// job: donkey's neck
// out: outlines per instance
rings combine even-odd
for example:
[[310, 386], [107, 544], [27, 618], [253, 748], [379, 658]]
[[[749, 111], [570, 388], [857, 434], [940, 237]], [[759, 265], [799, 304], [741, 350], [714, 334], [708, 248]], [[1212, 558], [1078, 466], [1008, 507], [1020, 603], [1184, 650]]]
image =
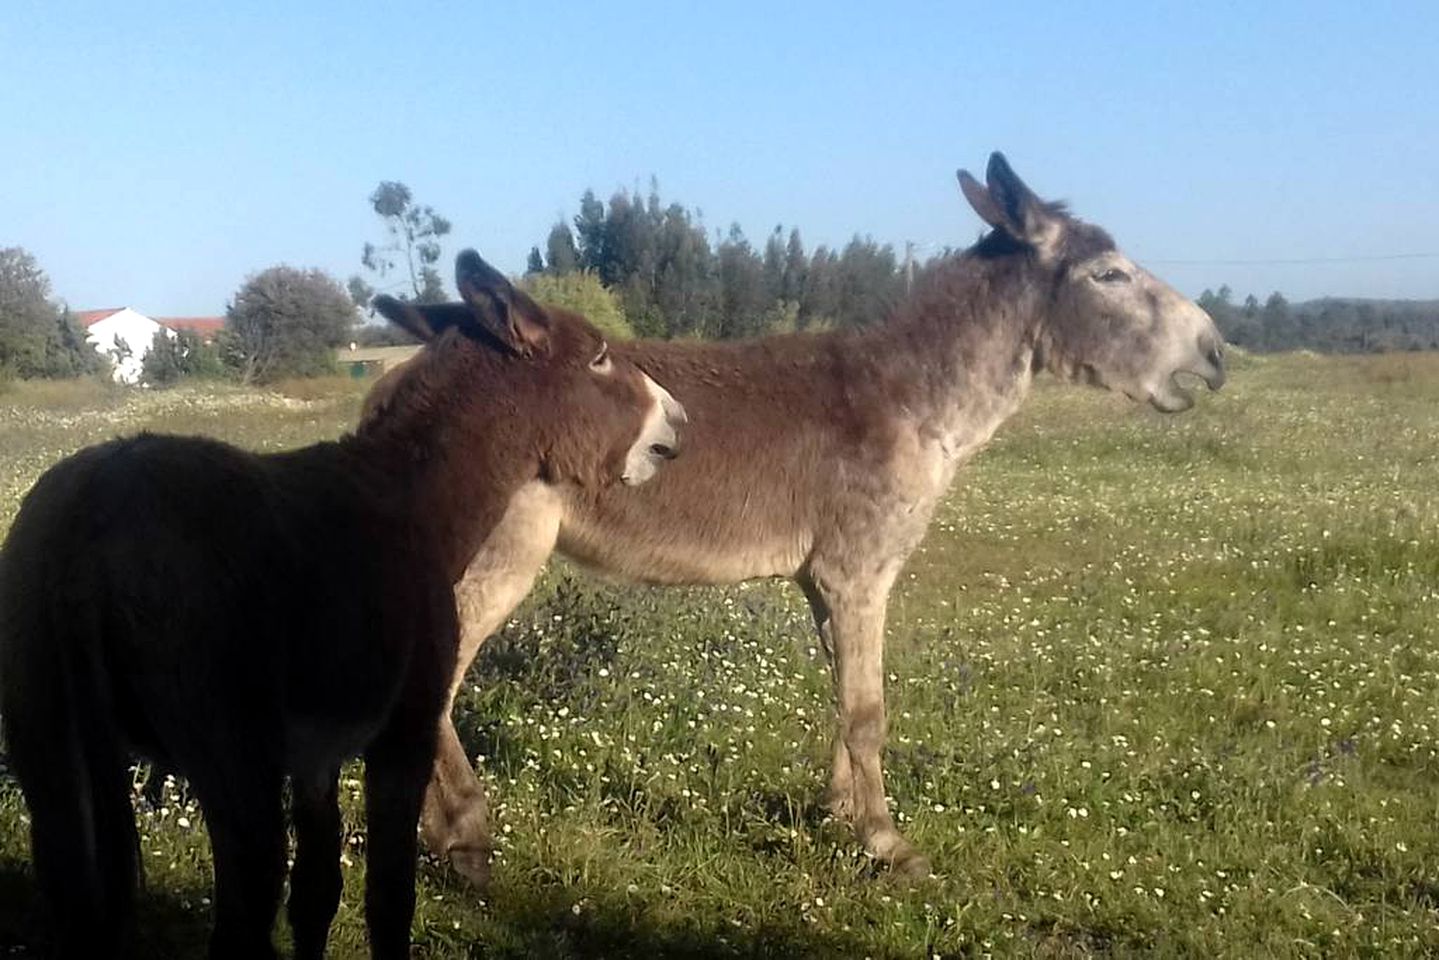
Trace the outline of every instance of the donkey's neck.
[[1018, 407], [1030, 389], [1041, 322], [1039, 285], [1028, 281], [1033, 266], [1017, 258], [986, 259], [965, 253], [940, 266], [876, 333], [876, 354], [913, 371], [904, 406], [921, 437], [939, 443], [947, 461], [946, 484], [954, 468], [979, 449]]
[[365, 471], [394, 494], [393, 504], [406, 516], [416, 534], [428, 539], [445, 569], [457, 580], [489, 531], [500, 521], [512, 495], [535, 473], [526, 459], [513, 454], [522, 446], [513, 431], [499, 437], [477, 436], [474, 430], [497, 429], [493, 424], [456, 419], [452, 411], [430, 409], [422, 402], [408, 409], [392, 411], [378, 417], [341, 442], [348, 452], [364, 464]]

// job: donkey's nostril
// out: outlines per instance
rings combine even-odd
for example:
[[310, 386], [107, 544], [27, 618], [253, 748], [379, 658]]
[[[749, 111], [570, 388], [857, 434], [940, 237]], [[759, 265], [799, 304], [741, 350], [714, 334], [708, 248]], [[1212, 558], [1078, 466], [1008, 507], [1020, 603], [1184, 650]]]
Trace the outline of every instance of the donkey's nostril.
[[672, 460], [677, 456], [679, 451], [677, 444], [654, 443], [650, 446], [650, 450], [654, 455], [667, 460]]

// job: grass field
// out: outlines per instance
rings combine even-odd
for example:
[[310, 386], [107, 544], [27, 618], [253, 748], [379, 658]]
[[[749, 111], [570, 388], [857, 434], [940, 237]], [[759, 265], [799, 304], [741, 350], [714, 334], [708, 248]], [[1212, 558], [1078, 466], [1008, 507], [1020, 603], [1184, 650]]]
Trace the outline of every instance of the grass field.
[[[784, 584], [667, 591], [606, 587], [558, 563], [481, 659], [459, 709], [460, 729], [490, 784], [501, 845], [493, 888], [480, 899], [433, 861], [423, 867], [415, 956], [444, 957], [1425, 956], [1439, 950], [1439, 355], [1333, 358], [1297, 355], [1236, 359], [1230, 386], [1182, 417], [1164, 418], [1097, 392], [1045, 384], [955, 485], [895, 593], [889, 631], [889, 792], [904, 829], [933, 856], [937, 877], [910, 886], [888, 877], [817, 807], [831, 724], [827, 680], [801, 597]], [[213, 388], [156, 394], [15, 386], [0, 397], [0, 530], [7, 526], [24, 490], [49, 463], [84, 444], [141, 428], [201, 432], [270, 450], [338, 434], [359, 408], [354, 388], [335, 383], [292, 396]], [[209, 854], [200, 816], [181, 788], [167, 783], [161, 804], [138, 801], [148, 882], [141, 921], [153, 956], [201, 956], [208, 924]], [[32, 956], [37, 936], [20, 793], [0, 772], [0, 955]], [[364, 955], [359, 769], [348, 772], [346, 886], [331, 955]]]

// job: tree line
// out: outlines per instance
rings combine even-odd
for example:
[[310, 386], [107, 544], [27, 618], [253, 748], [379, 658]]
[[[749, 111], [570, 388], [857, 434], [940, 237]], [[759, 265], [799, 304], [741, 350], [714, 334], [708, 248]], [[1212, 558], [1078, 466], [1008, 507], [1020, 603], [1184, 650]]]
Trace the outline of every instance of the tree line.
[[619, 189], [604, 204], [591, 189], [584, 192], [572, 222], [555, 222], [544, 242], [530, 249], [527, 276], [591, 274], [618, 297], [624, 316], [638, 337], [730, 339], [784, 331], [861, 326], [881, 318], [903, 293], [919, 265], [900, 259], [893, 247], [858, 235], [838, 250], [824, 245], [807, 250], [798, 227], [776, 226], [760, 244], [751, 243], [737, 223], [724, 232], [707, 230], [700, 213], [677, 203], [664, 203], [653, 183], [647, 196]]
[[[868, 237], [855, 236], [841, 247], [805, 247], [799, 228], [777, 226], [759, 243], [752, 243], [737, 224], [711, 232], [699, 211], [662, 199], [653, 180], [647, 195], [619, 189], [605, 202], [586, 189], [572, 218], [554, 223], [543, 242], [531, 247], [521, 284], [540, 300], [578, 310], [615, 337], [732, 339], [788, 331], [859, 327], [882, 319], [916, 279], [950, 251], [922, 263]], [[226, 377], [252, 383], [333, 371], [335, 348], [350, 338], [369, 343], [403, 342], [403, 335], [384, 326], [358, 324], [356, 308], [365, 308], [378, 290], [418, 302], [438, 302], [449, 296], [438, 268], [452, 224], [398, 181], [382, 181], [368, 199], [384, 233], [380, 243], [364, 242], [359, 259], [365, 276], [353, 275], [344, 287], [322, 271], [276, 266], [248, 277], [227, 305], [225, 331], [207, 342], [185, 331], [159, 334], [146, 355], [144, 380], [157, 386], [188, 377]], [[1262, 303], [1252, 295], [1237, 303], [1229, 286], [1203, 292], [1198, 300], [1231, 343], [1256, 351], [1304, 349], [1326, 352], [1439, 349], [1439, 302], [1329, 298], [1292, 304], [1277, 292]], [[52, 299], [49, 280], [31, 255], [20, 247], [0, 248], [0, 377], [67, 377], [96, 373], [106, 366], [69, 310]]]
[[1216, 291], [1206, 289], [1196, 301], [1214, 320], [1228, 342], [1256, 351], [1312, 350], [1316, 352], [1350, 353], [1439, 349], [1439, 301], [1339, 298], [1329, 297], [1292, 304], [1276, 291], [1262, 303], [1252, 294], [1239, 304], [1227, 284]]

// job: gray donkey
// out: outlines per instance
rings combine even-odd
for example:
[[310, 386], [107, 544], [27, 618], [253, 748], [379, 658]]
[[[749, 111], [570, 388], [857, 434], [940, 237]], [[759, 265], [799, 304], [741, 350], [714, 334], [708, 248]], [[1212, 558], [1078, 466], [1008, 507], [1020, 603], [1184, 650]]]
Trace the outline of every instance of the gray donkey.
[[[717, 584], [764, 577], [793, 578], [808, 598], [832, 671], [838, 710], [828, 802], [833, 812], [850, 820], [867, 851], [905, 873], [926, 874], [930, 863], [896, 828], [886, 804], [880, 756], [886, 729], [882, 666], [886, 604], [892, 585], [957, 471], [1021, 404], [1037, 371], [1113, 390], [1167, 412], [1186, 410], [1193, 401], [1175, 375], [1192, 373], [1216, 390], [1224, 381], [1221, 337], [1204, 311], [1123, 255], [1106, 232], [1035, 196], [998, 152], [990, 157], [985, 187], [964, 171], [958, 175], [964, 196], [992, 230], [976, 245], [935, 268], [883, 325], [857, 331], [779, 336], [729, 343], [629, 341], [613, 349], [668, 387], [690, 414], [686, 455], [642, 488], [581, 489], [535, 481], [522, 490], [473, 560], [456, 592], [463, 633], [450, 703], [479, 647], [524, 597], [553, 549], [612, 577], [653, 584]], [[486, 882], [490, 847], [485, 798], [446, 711], [423, 820], [425, 843], [477, 884]]]

